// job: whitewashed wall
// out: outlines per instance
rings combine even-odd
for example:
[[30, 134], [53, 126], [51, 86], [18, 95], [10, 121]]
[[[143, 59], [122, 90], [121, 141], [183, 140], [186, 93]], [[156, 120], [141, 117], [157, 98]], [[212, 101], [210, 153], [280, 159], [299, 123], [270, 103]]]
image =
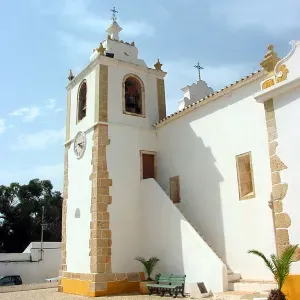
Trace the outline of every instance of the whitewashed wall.
[[[107, 159], [109, 175], [112, 180], [113, 184], [110, 189], [110, 193], [112, 197], [112, 203], [109, 207], [110, 217], [110, 226], [112, 233], [112, 272], [130, 272], [143, 270], [139, 262], [134, 261], [135, 257], [139, 255], [142, 241], [138, 238], [140, 230], [139, 217], [140, 213], [139, 208], [139, 196], [138, 192], [141, 176], [140, 150], [156, 151], [156, 132], [152, 126], [158, 119], [157, 88], [156, 77], [148, 73], [148, 68], [136, 68], [132, 65], [120, 62], [109, 67], [108, 76], [109, 81], [108, 90], [108, 132], [110, 140], [110, 144], [107, 148]], [[134, 74], [140, 77], [144, 84], [145, 90], [145, 118], [123, 114], [123, 77], [128, 74]]]
[[[91, 204], [91, 190], [92, 186], [89, 177], [92, 172], [92, 165], [91, 165], [93, 141], [93, 128], [90, 127], [94, 124], [95, 100], [95, 69], [90, 74], [86, 76], [87, 86], [87, 116], [76, 125], [77, 107], [77, 98], [79, 83], [71, 90], [71, 104], [70, 127], [70, 139], [73, 139], [80, 130], [86, 133], [86, 148], [84, 156], [80, 159], [77, 159], [74, 153], [74, 145], [73, 140], [69, 149], [68, 162], [68, 176], [69, 184], [68, 191], [67, 214], [67, 226], [66, 230], [67, 240], [66, 244], [68, 272], [81, 273], [85, 273], [90, 272], [89, 241], [90, 237], [90, 228], [91, 214], [90, 210]], [[75, 219], [75, 212], [78, 208], [80, 212], [80, 217]]]
[[[244, 278], [269, 279], [270, 275], [261, 261], [256, 257], [246, 254], [249, 249], [257, 249], [267, 254], [275, 252], [274, 231], [271, 211], [268, 206], [271, 190], [271, 182], [267, 136], [264, 107], [256, 102], [251, 95], [260, 89], [260, 83], [257, 81], [235, 91], [221, 99], [213, 101], [158, 129], [158, 180], [163, 189], [169, 191], [169, 178], [178, 175], [180, 176], [181, 201], [185, 216], [201, 232], [208, 244], [212, 246], [223, 260], [233, 271], [241, 273]], [[251, 150], [256, 198], [240, 202], [239, 197], [235, 156]]]
[[[68, 272], [83, 273], [90, 272], [89, 242], [90, 236], [90, 228], [91, 214], [90, 210], [91, 204], [91, 190], [92, 186], [89, 177], [92, 172], [92, 165], [91, 165], [93, 141], [93, 131], [91, 130], [86, 133], [86, 148], [84, 156], [78, 160], [75, 155], [73, 149], [73, 142], [69, 151], [69, 162], [68, 177], [69, 183], [67, 209], [67, 226], [66, 230], [67, 238], [66, 248], [67, 254], [67, 260]], [[78, 208], [80, 212], [80, 218], [75, 218], [75, 212]]]
[[61, 262], [61, 247], [60, 243], [50, 242], [44, 242], [43, 245], [43, 260], [41, 260], [40, 247], [40, 243], [34, 242], [29, 245], [30, 252], [26, 251], [25, 253], [16, 253], [0, 254], [0, 276], [11, 275], [20, 275], [24, 284], [39, 283], [44, 282], [46, 278], [58, 277], [58, 274]]
[[[286, 165], [287, 169], [280, 172], [282, 183], [288, 183], [288, 191], [286, 196], [283, 201], [283, 212], [285, 212], [291, 217], [291, 227], [289, 228], [290, 244], [300, 244], [300, 219], [299, 215], [300, 179], [300, 158], [299, 160], [300, 146], [300, 87], [288, 93], [273, 99], [275, 112], [278, 137], [278, 142], [277, 153], [280, 158]], [[298, 262], [293, 264], [292, 271], [299, 274], [300, 270], [300, 263]]]
[[128, 272], [141, 271], [142, 269], [140, 264], [134, 260], [136, 256], [140, 256], [140, 250], [141, 246], [145, 241], [138, 238], [140, 234], [140, 222], [139, 190], [138, 190], [141, 178], [140, 163], [140, 150], [156, 151], [156, 135], [154, 130], [136, 128], [132, 126], [123, 126], [115, 124], [109, 124], [109, 136], [111, 140], [110, 144], [107, 149], [107, 157], [109, 174], [113, 184], [110, 189], [110, 193], [112, 197], [112, 203], [109, 207], [110, 217], [110, 226], [112, 233], [112, 271], [121, 273]]
[[141, 221], [142, 227], [140, 238], [142, 241], [142, 255], [147, 258], [153, 256], [157, 256], [160, 260], [153, 275], [160, 273], [186, 274], [187, 289], [191, 283], [203, 282], [208, 291], [221, 292], [227, 289], [227, 270], [224, 264], [202, 239], [195, 230], [186, 220], [177, 208], [173, 204], [169, 198], [160, 187], [154, 179], [146, 179], [141, 182], [140, 187], [141, 215]]

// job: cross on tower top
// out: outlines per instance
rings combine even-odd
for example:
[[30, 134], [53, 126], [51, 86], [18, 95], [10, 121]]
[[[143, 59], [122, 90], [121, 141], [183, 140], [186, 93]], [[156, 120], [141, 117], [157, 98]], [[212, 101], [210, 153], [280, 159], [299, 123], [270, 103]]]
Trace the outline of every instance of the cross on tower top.
[[200, 74], [201, 70], [205, 69], [200, 65], [199, 61], [194, 67], [197, 69], [198, 69], [199, 82], [201, 79], [201, 72]]
[[114, 21], [116, 21], [117, 20], [116, 13], [118, 13], [118, 10], [117, 12], [114, 6], [113, 9], [109, 10], [112, 12], [112, 17], [110, 18]]

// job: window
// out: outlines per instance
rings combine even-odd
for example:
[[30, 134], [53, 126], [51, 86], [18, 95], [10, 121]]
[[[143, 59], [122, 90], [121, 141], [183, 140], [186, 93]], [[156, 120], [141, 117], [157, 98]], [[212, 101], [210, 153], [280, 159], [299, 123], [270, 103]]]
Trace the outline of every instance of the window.
[[134, 75], [128, 75], [124, 77], [123, 88], [123, 92], [124, 96], [123, 101], [123, 113], [128, 114], [145, 117], [144, 116], [144, 90], [143, 83], [140, 78]]
[[169, 179], [170, 191], [170, 199], [171, 199], [173, 203], [179, 203], [180, 201], [180, 191], [179, 176], [176, 176]]
[[12, 285], [10, 284], [12, 284], [11, 277], [9, 276], [5, 276], [7, 277], [3, 277], [0, 281], [0, 286]]
[[255, 193], [253, 177], [252, 163], [251, 156], [251, 152], [249, 152], [236, 156], [236, 163], [238, 180], [239, 192], [239, 199], [242, 200], [250, 199], [255, 197]]
[[78, 94], [78, 115], [77, 120], [78, 122], [82, 120], [86, 115], [87, 94], [87, 86], [86, 81], [84, 81], [80, 84]]

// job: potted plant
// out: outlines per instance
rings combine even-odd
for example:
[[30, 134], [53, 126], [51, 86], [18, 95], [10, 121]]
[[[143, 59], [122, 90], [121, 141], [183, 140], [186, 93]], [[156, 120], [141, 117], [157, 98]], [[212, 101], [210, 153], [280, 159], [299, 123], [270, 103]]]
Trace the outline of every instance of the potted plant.
[[142, 263], [144, 267], [146, 276], [147, 276], [146, 280], [140, 282], [140, 292], [143, 294], [148, 294], [149, 292], [148, 287], [147, 289], [147, 284], [148, 284], [154, 281], [153, 280], [151, 277], [151, 275], [155, 267], [159, 261], [160, 260], [156, 257], [152, 257], [147, 260], [145, 258], [141, 257], [136, 257], [138, 258], [134, 259]]
[[256, 255], [263, 259], [267, 267], [272, 273], [276, 282], [277, 282], [278, 288], [271, 291], [267, 299], [268, 300], [287, 300], [286, 295], [282, 292], [282, 288], [285, 281], [287, 277], [290, 273], [290, 267], [293, 260], [293, 257], [298, 246], [298, 245], [294, 246], [289, 246], [279, 257], [273, 254], [272, 254], [268, 260], [264, 254], [256, 250], [252, 250], [248, 251], [248, 253]]

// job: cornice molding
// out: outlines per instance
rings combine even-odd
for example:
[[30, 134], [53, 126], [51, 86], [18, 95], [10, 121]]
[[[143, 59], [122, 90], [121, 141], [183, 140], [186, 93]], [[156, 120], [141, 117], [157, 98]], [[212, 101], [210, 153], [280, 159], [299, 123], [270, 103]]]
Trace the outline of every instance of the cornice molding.
[[129, 70], [127, 71], [134, 71], [138, 70], [140, 73], [147, 74], [154, 77], [163, 79], [166, 75], [167, 74], [166, 72], [142, 66], [136, 64], [123, 61], [117, 59], [99, 55], [85, 68], [66, 86], [67, 91], [68, 90], [72, 88], [77, 84], [83, 80], [98, 64], [104, 64], [108, 66], [123, 67], [127, 69]]
[[290, 80], [286, 80], [276, 84], [255, 94], [254, 97], [257, 102], [262, 103], [268, 100], [287, 92], [295, 88], [300, 87], [300, 77], [295, 78]]
[[[92, 129], [98, 125], [106, 125], [113, 126], [128, 127], [132, 127], [136, 129], [150, 131], [156, 131], [156, 130], [154, 126], [146, 127], [139, 127], [137, 128], [136, 126], [129, 124], [120, 123], [106, 122], [98, 121], [100, 122], [95, 122], [95, 123], [88, 127], [84, 130], [77, 130], [85, 133], [85, 134], [89, 133]], [[69, 145], [73, 142], [77, 132], [76, 133], [76, 134], [64, 143], [64, 145], [65, 147]]]

